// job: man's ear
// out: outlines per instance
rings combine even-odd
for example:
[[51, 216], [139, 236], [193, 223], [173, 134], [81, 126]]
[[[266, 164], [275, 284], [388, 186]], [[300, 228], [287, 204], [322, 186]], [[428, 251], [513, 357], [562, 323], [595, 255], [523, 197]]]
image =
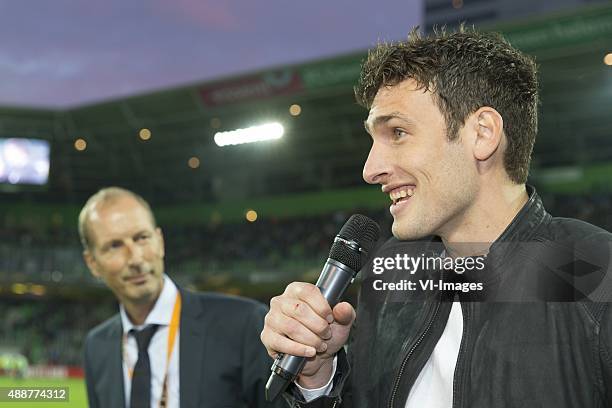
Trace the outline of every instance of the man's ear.
[[473, 150], [475, 158], [480, 161], [484, 161], [488, 159], [502, 146], [503, 138], [503, 118], [494, 108], [488, 107], [481, 107], [473, 114], [476, 121], [476, 137]]
[[165, 246], [164, 239], [162, 231], [160, 227], [156, 227], [155, 231], [158, 236], [161, 252], [161, 257], [164, 258], [165, 256]]
[[102, 279], [97, 269], [97, 263], [93, 255], [89, 249], [87, 249], [83, 251], [83, 258], [88, 268], [93, 276], [98, 279]]

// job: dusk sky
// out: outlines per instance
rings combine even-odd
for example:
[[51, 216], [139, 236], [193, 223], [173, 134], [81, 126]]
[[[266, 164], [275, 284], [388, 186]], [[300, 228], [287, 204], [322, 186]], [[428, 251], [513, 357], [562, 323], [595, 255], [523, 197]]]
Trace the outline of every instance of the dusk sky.
[[290, 1], [284, 0], [84, 0], [20, 1], [0, 0], [0, 105], [63, 108], [233, 75], [258, 69], [303, 61], [366, 49], [381, 40], [395, 40], [405, 38], [411, 27], [422, 20], [422, 0], [386, 1], [325, 0]]

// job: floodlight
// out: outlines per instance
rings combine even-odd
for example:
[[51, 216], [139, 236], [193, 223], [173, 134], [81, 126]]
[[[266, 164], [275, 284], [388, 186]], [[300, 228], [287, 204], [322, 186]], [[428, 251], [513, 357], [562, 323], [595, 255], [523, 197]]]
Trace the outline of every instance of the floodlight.
[[279, 123], [270, 123], [267, 124], [229, 131], [221, 132], [217, 132], [214, 137], [215, 143], [219, 146], [236, 145], [241, 144], [258, 142], [278, 139], [282, 137], [284, 133], [284, 127]]

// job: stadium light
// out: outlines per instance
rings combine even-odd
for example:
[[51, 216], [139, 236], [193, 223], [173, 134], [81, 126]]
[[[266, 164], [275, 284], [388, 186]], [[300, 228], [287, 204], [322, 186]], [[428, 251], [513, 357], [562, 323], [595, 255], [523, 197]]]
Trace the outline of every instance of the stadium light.
[[193, 169], [197, 169], [200, 165], [200, 161], [198, 157], [192, 156], [194, 157], [189, 158], [188, 162], [188, 166]]
[[292, 116], [299, 116], [302, 110], [300, 105], [298, 104], [294, 104], [289, 107], [289, 111]]
[[87, 142], [82, 138], [75, 139], [74, 146], [77, 151], [83, 151], [85, 150], [87, 146]]
[[609, 53], [605, 55], [604, 59], [604, 63], [609, 66], [612, 66], [612, 53]]
[[141, 140], [146, 141], [150, 139], [151, 137], [151, 132], [150, 130], [146, 128], [142, 128], [139, 132], [139, 136]]
[[215, 143], [219, 146], [236, 145], [241, 144], [258, 142], [278, 139], [282, 137], [284, 133], [284, 127], [279, 123], [270, 123], [267, 124], [229, 131], [221, 132], [217, 132], [214, 137]]
[[257, 220], [258, 216], [257, 212], [254, 210], [251, 209], [246, 212], [245, 217], [249, 222], [254, 222]]

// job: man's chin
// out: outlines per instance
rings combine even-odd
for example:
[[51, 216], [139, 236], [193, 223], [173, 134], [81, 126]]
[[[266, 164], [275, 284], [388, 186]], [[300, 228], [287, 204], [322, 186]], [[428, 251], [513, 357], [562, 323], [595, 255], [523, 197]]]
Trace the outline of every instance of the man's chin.
[[[415, 228], [411, 228], [408, 226], [403, 224], [402, 222], [394, 221], [392, 225], [392, 232], [393, 236], [399, 240], [404, 241], [411, 241], [420, 239], [432, 234], [427, 234]], [[411, 226], [414, 227], [414, 225]]]
[[160, 288], [156, 285], [154, 281], [150, 280], [145, 283], [141, 285], [134, 285], [128, 289], [128, 295], [131, 300], [136, 303], [147, 303], [155, 300], [160, 292]]
[[152, 292], [147, 292], [149, 293], [137, 293], [139, 294], [133, 293], [129, 294], [128, 298], [130, 303], [134, 305], [148, 306], [152, 306], [155, 302], [156, 298]]

